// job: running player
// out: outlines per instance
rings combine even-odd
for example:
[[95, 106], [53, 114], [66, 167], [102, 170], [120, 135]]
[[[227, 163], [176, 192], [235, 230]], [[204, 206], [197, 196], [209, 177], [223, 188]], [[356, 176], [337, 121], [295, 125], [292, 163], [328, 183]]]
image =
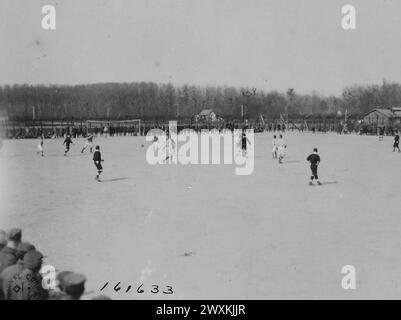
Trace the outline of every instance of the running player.
[[313, 185], [313, 180], [316, 179], [318, 185], [321, 185], [321, 183], [318, 178], [318, 172], [317, 174], [318, 166], [319, 165], [321, 160], [319, 155], [318, 154], [318, 150], [319, 149], [315, 148], [313, 149], [313, 153], [308, 156], [306, 160], [309, 162], [310, 162], [310, 166], [312, 173], [310, 180], [309, 185]]
[[396, 148], [397, 150], [398, 148], [398, 152], [401, 152], [399, 147], [399, 143], [400, 137], [397, 131], [394, 138], [393, 151], [394, 153]]
[[245, 151], [245, 155], [247, 155], [247, 143], [251, 144], [250, 140], [247, 138], [245, 130], [243, 128], [241, 138], [241, 148], [244, 153]]
[[276, 146], [277, 144], [277, 151], [278, 161], [280, 165], [286, 154], [286, 146], [282, 134], [280, 134]]
[[67, 135], [63, 143], [64, 146], [64, 144], [66, 145], [66, 149], [64, 155], [65, 156], [67, 156], [68, 151], [69, 153], [70, 148], [70, 144], [74, 144], [73, 143], [71, 139], [70, 135]]
[[277, 158], [277, 136], [275, 135], [273, 136], [272, 147], [272, 155], [273, 159]]
[[90, 134], [85, 140], [85, 144], [82, 150], [81, 149], [81, 153], [85, 153], [84, 152], [89, 146], [90, 153], [92, 153], [92, 149], [93, 139], [94, 138], [93, 134]]
[[95, 178], [95, 181], [96, 179], [99, 183], [101, 181], [100, 178], [100, 174], [102, 173], [103, 169], [101, 162], [104, 161], [101, 156], [100, 147], [98, 144], [95, 148], [95, 151], [93, 155], [93, 160], [95, 165], [97, 169], [97, 174]]
[[40, 139], [40, 141], [38, 145], [38, 149], [37, 154], [39, 155], [40, 153], [43, 158], [44, 154], [44, 148], [43, 150], [44, 142], [44, 136], [45, 135], [41, 134]]
[[172, 139], [169, 131], [167, 131], [167, 135], [165, 145], [166, 156], [165, 161], [166, 161], [171, 158], [170, 162], [171, 164], [171, 161], [174, 161], [175, 150], [176, 146], [175, 141]]

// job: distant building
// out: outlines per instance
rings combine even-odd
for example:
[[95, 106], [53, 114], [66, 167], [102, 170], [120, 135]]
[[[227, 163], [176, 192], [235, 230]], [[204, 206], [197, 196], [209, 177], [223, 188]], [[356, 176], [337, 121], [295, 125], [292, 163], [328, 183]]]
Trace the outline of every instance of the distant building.
[[363, 119], [364, 124], [369, 125], [382, 126], [386, 127], [391, 126], [397, 126], [401, 125], [401, 108], [385, 108], [377, 107], [366, 114]]
[[203, 109], [196, 117], [197, 121], [206, 122], [215, 122], [217, 119], [216, 113], [211, 109]]

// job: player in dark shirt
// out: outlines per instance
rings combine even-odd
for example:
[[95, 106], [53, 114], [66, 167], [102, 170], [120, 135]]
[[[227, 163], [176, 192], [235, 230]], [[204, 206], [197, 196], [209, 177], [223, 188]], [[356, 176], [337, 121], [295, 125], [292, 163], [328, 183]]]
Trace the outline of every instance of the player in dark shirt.
[[318, 166], [321, 160], [319, 154], [318, 156], [318, 152], [317, 148], [314, 148], [313, 153], [308, 156], [306, 160], [309, 162], [310, 162], [310, 166], [312, 173], [310, 180], [309, 185], [313, 185], [313, 180], [316, 179], [318, 185], [321, 185], [321, 183], [318, 178], [318, 172], [317, 174]]
[[64, 144], [66, 145], [66, 149], [64, 155], [65, 156], [66, 156], [70, 149], [70, 144], [72, 144], [73, 143], [71, 139], [70, 135], [67, 135], [63, 143]]
[[95, 151], [93, 155], [93, 160], [95, 165], [97, 169], [97, 174], [95, 178], [95, 180], [99, 181], [100, 183], [100, 179], [99, 177], [103, 170], [101, 163], [103, 161], [104, 161], [101, 157], [100, 148], [98, 144], [95, 148]]
[[379, 130], [379, 141], [383, 141], [383, 139], [385, 131], [384, 129], [385, 129], [384, 127], [380, 127]]
[[247, 155], [247, 144], [251, 144], [250, 140], [248, 138], [244, 129], [242, 129], [241, 138], [241, 148], [244, 153], [245, 151], [245, 155]]
[[399, 141], [400, 137], [398, 133], [399, 132], [397, 132], [394, 138], [393, 151], [394, 153], [396, 148], [397, 150], [398, 148], [398, 152], [401, 152], [399, 146]]

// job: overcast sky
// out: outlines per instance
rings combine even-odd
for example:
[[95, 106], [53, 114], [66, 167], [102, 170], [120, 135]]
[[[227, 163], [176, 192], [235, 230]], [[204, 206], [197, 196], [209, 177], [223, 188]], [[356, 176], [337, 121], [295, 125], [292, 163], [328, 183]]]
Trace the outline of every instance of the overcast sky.
[[[344, 86], [352, 84], [381, 83], [383, 79], [401, 82], [401, 0], [393, 0], [223, 0], [0, 0], [0, 84], [74, 84], [83, 83], [149, 81], [179, 84], [247, 86], [256, 88], [284, 90], [293, 86], [297, 92], [308, 93], [315, 91], [325, 94], [339, 94]], [[344, 31], [341, 27], [341, 6], [352, 3], [357, 9], [357, 27], [356, 31]], [[54, 32], [41, 29], [41, 7], [47, 4], [55, 4], [57, 28]]]

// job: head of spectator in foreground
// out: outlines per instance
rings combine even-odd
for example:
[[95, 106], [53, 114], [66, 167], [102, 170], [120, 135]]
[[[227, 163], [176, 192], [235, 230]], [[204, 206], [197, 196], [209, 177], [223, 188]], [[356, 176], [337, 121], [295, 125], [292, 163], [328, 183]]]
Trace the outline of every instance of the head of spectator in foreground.
[[83, 294], [85, 290], [85, 284], [86, 278], [84, 275], [76, 273], [69, 273], [63, 277], [65, 293], [72, 297], [73, 299], [77, 300], [81, 299], [80, 298]]
[[17, 249], [18, 245], [21, 243], [22, 235], [22, 230], [17, 228], [11, 228], [13, 229], [9, 229], [6, 233], [7, 241], [7, 246], [14, 249]]
[[44, 256], [39, 252], [35, 250], [31, 250], [26, 253], [23, 258], [23, 263], [25, 268], [30, 270], [35, 273], [38, 273], [42, 266]]
[[73, 273], [74, 272], [68, 271], [63, 271], [59, 273], [58, 273], [56, 277], [57, 285], [60, 291], [65, 292], [65, 282], [64, 280], [66, 276]]
[[100, 150], [100, 146], [98, 145], [96, 145], [95, 149], [98, 150]]
[[6, 236], [6, 232], [4, 230], [0, 230], [0, 250], [6, 246], [7, 244]]
[[17, 256], [19, 260], [20, 258], [22, 261], [24, 257], [27, 252], [31, 251], [36, 250], [35, 246], [28, 242], [22, 242], [18, 245], [17, 250]]

